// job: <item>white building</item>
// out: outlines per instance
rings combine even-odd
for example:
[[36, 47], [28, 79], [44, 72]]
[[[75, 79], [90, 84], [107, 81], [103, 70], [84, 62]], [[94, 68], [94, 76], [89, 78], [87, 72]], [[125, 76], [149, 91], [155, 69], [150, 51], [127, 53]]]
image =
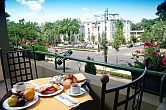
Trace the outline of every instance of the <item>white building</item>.
[[144, 32], [144, 30], [132, 30], [134, 31], [130, 31], [131, 36], [132, 35], [136, 35], [135, 36], [139, 41], [141, 37], [141, 36]]
[[124, 26], [123, 27], [124, 37], [125, 35], [126, 40], [129, 40], [130, 38], [130, 27], [131, 21], [128, 20], [124, 20], [119, 17], [118, 14], [109, 14], [105, 15], [95, 15], [95, 19], [91, 20], [92, 21], [87, 22], [84, 24], [85, 32], [85, 41], [88, 42], [92, 42], [92, 36], [95, 37], [95, 42], [98, 42], [98, 37], [100, 36], [101, 38], [102, 32], [105, 32], [105, 27], [106, 29], [107, 40], [111, 43], [113, 40], [113, 36], [115, 32], [116, 29], [115, 24], [116, 20], [120, 19], [121, 20], [122, 20]]

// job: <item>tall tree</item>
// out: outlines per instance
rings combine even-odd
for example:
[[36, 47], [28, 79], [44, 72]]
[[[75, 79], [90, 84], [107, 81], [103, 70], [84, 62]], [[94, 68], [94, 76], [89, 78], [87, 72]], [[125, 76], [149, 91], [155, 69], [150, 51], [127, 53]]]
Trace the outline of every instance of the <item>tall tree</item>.
[[104, 32], [102, 32], [102, 38], [101, 43], [101, 47], [103, 50], [104, 58], [104, 62], [108, 63], [107, 62], [107, 61], [108, 47], [108, 42], [106, 37], [106, 33]]
[[101, 39], [100, 33], [98, 33], [98, 52], [100, 52]]
[[11, 16], [6, 12], [5, 13], [6, 18]]
[[118, 57], [117, 52], [118, 52], [121, 45], [125, 43], [125, 38], [123, 34], [123, 22], [121, 20], [117, 20], [115, 26], [116, 24], [116, 30], [114, 34], [112, 45], [112, 46], [116, 51], [116, 61], [118, 65]]
[[139, 23], [135, 23], [137, 24], [133, 23], [131, 25], [131, 30], [142, 30], [143, 28], [142, 29], [142, 25], [139, 21]]
[[157, 6], [157, 11], [156, 15], [158, 15], [160, 19], [163, 19], [161, 20], [166, 21], [166, 1], [164, 1], [164, 2]]
[[83, 33], [80, 33], [79, 36], [79, 41], [83, 43], [84, 41], [84, 37]]
[[164, 37], [164, 33], [166, 29], [166, 21], [164, 21], [159, 19], [155, 19], [151, 20], [153, 19], [147, 20], [148, 19], [143, 19], [142, 22], [144, 30], [144, 32], [141, 37], [141, 41], [157, 42], [158, 42], [159, 47], [163, 47], [166, 48], [165, 42], [166, 41], [162, 39], [166, 39]]
[[91, 39], [94, 45], [95, 40], [95, 37], [92, 33], [91, 38]]
[[12, 21], [8, 21], [7, 25], [8, 31], [9, 40], [11, 45], [12, 46], [18, 44], [20, 44], [23, 39], [32, 41], [35, 40], [40, 37], [41, 33], [40, 29], [37, 23], [33, 22], [25, 22], [24, 19], [22, 19], [18, 21], [20, 22], [18, 23], [16, 23]]
[[137, 39], [135, 35], [133, 33], [130, 37], [130, 40], [134, 43], [138, 42], [137, 41]]

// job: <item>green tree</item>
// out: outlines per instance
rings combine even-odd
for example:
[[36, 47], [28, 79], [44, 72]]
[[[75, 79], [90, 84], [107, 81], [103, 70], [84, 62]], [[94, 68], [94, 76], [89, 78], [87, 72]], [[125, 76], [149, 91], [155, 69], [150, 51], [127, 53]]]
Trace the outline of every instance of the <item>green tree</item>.
[[100, 52], [101, 39], [100, 33], [98, 33], [98, 52]]
[[137, 40], [136, 36], [132, 34], [130, 37], [130, 40], [134, 43], [138, 42], [137, 41]]
[[23, 39], [32, 41], [35, 40], [40, 37], [41, 33], [41, 31], [37, 23], [33, 22], [25, 22], [24, 19], [22, 19], [18, 21], [20, 22], [18, 23], [16, 23], [12, 21], [8, 21], [7, 24], [8, 31], [8, 35], [10, 43], [12, 46], [17, 44], [20, 45], [22, 40], [23, 40]]
[[142, 29], [142, 24], [140, 23], [135, 23], [137, 24], [131, 23], [131, 30], [142, 30], [143, 28]]
[[91, 39], [94, 45], [95, 40], [95, 37], [92, 33], [91, 38]]
[[157, 11], [156, 15], [158, 15], [160, 19], [163, 19], [161, 20], [166, 21], [166, 1], [164, 1], [164, 2], [157, 6]]
[[163, 39], [165, 39], [164, 32], [165, 34], [166, 28], [166, 22], [164, 21], [156, 21], [154, 25], [152, 26], [151, 31], [152, 29], [151, 35], [152, 35], [150, 39], [152, 42], [158, 42], [158, 44], [161, 48], [162, 47], [166, 48], [166, 41], [165, 43]]
[[141, 20], [142, 27], [143, 25], [144, 32], [141, 37], [141, 41], [144, 42], [145, 41], [149, 41], [150, 42], [152, 37], [153, 37], [151, 33], [152, 33], [152, 26], [156, 23], [154, 22], [158, 20], [156, 19], [150, 19], [148, 20], [144, 18]]
[[80, 26], [78, 21], [75, 19], [72, 20], [67, 18], [68, 19], [64, 19], [60, 22], [61, 24], [61, 30], [62, 28], [61, 32], [62, 34], [66, 34], [68, 38], [67, 40], [71, 42], [71, 38], [74, 34], [78, 34], [79, 32], [79, 26]]
[[151, 20], [147, 21], [149, 20], [144, 20], [145, 25], [144, 23], [143, 26], [144, 24], [144, 33], [142, 34], [141, 41], [156, 42], [158, 42], [159, 47], [164, 47], [165, 49], [165, 46], [166, 48], [165, 43], [163, 39], [165, 39], [164, 37], [164, 33], [166, 29], [166, 21], [164, 21], [157, 19], [153, 19], [155, 20]]
[[5, 13], [6, 18], [11, 16], [6, 12]]
[[125, 38], [123, 34], [123, 25], [122, 21], [118, 20], [117, 19], [115, 26], [116, 24], [116, 30], [114, 34], [112, 45], [112, 46], [116, 51], [116, 61], [118, 65], [118, 57], [117, 52], [118, 52], [121, 45], [125, 43]]
[[64, 33], [63, 38], [64, 42], [68, 41], [67, 40], [67, 38], [65, 34]]
[[82, 32], [80, 35], [79, 33], [79, 41], [83, 43], [84, 41], [84, 36]]
[[[96, 75], [96, 68], [94, 64], [92, 63], [87, 62], [85, 65], [85, 72], [88, 73], [95, 75]], [[88, 60], [92, 60], [93, 62], [94, 59], [88, 56], [87, 59]]]
[[72, 33], [71, 38], [71, 42], [74, 42], [75, 41], [75, 37]]
[[141, 20], [141, 24], [144, 30], [150, 30], [152, 25], [156, 24], [155, 23], [156, 20], [157, 22], [157, 19], [149, 19], [149, 20], [144, 18]]
[[60, 40], [57, 40], [60, 38], [61, 39], [62, 35], [64, 39], [62, 40], [67, 41], [74, 41], [73, 39], [73, 35], [78, 34], [79, 32], [79, 22], [75, 19], [70, 19], [66, 18], [68, 19], [58, 20], [53, 23], [47, 22], [42, 26], [43, 30], [45, 36], [47, 36], [47, 41], [52, 42], [52, 41], [59, 42]]
[[107, 64], [107, 60], [108, 48], [108, 42], [106, 37], [106, 33], [104, 32], [102, 32], [102, 38], [101, 43], [101, 47], [103, 51], [104, 56], [104, 60]]

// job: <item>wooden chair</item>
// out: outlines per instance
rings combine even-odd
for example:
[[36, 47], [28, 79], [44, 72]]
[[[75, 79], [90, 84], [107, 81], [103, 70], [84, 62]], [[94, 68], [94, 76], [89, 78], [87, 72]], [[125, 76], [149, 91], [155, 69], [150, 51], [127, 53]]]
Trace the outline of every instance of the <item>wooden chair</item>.
[[[105, 95], [108, 93], [114, 93], [115, 95], [113, 104], [113, 108], [111, 109], [116, 110], [118, 110], [119, 107], [124, 107], [124, 110], [140, 110], [142, 99], [143, 94], [144, 78], [146, 74], [147, 69], [145, 68], [144, 72], [143, 73], [140, 77], [129, 83], [124, 85], [109, 89], [106, 89], [106, 86], [109, 81], [109, 77], [107, 75], [103, 75], [101, 78], [102, 86], [101, 97], [100, 106], [100, 110], [104, 110], [105, 99]], [[127, 90], [125, 98], [122, 100], [119, 95], [121, 90]], [[130, 102], [130, 106], [128, 106], [129, 104]]]
[[[32, 66], [30, 57], [28, 57], [30, 52], [31, 54], [33, 53], [28, 50], [19, 50], [7, 51], [3, 51], [1, 48], [0, 51], [0, 55], [1, 63], [3, 72], [4, 82], [5, 80], [6, 91], [8, 91], [8, 85], [12, 86], [11, 87], [18, 82], [22, 82], [27, 81], [34, 79], [34, 77], [32, 71]], [[34, 65], [36, 78], [38, 78], [36, 65], [35, 56], [34, 58]], [[8, 83], [9, 80], [9, 85]]]

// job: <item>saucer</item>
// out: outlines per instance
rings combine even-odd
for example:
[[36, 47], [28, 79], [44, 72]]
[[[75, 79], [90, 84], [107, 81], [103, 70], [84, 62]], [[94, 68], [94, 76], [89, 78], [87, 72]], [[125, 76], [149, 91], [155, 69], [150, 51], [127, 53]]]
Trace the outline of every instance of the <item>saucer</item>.
[[[24, 82], [25, 86], [35, 86], [34, 87], [35, 90], [39, 88], [39, 87], [36, 83], [28, 82]], [[12, 93], [17, 93], [18, 90], [17, 89], [13, 87], [14, 88], [11, 88]], [[16, 84], [17, 84], [17, 83], [16, 82]], [[27, 87], [25, 87], [25, 88], [26, 88]]]
[[74, 96], [79, 96], [84, 94], [85, 92], [86, 94], [86, 90], [84, 88], [80, 88], [80, 92], [78, 93], [72, 93], [70, 89], [69, 89], [65, 92], [69, 95]]

